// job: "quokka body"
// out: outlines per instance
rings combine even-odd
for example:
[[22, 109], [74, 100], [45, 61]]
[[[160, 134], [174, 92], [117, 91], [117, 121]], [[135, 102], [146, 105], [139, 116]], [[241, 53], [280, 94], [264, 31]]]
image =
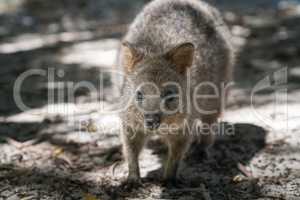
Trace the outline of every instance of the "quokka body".
[[[231, 79], [232, 70], [234, 63], [234, 50], [231, 44], [230, 34], [220, 14], [216, 9], [204, 2], [197, 0], [154, 0], [144, 7], [141, 13], [136, 17], [122, 41], [121, 56], [121, 65], [126, 76], [122, 93], [124, 99], [131, 99], [129, 106], [121, 114], [123, 131], [121, 135], [124, 155], [129, 167], [128, 183], [138, 183], [140, 178], [138, 157], [149, 135], [144, 132], [158, 132], [159, 128], [166, 125], [170, 127], [175, 124], [177, 129], [172, 129], [172, 134], [161, 134], [161, 137], [165, 140], [169, 150], [164, 172], [164, 180], [172, 183], [176, 182], [177, 169], [185, 153], [190, 145], [192, 137], [184, 133], [184, 122], [193, 124], [195, 120], [201, 120], [202, 123], [211, 125], [217, 122], [223, 108], [228, 84]], [[199, 135], [197, 144], [206, 149], [214, 143], [214, 132], [209, 134]]]

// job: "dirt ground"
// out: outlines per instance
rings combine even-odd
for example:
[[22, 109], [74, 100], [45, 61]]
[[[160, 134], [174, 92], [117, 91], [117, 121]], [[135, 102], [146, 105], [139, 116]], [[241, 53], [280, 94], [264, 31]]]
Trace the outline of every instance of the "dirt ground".
[[[80, 199], [89, 200], [132, 199], [229, 200], [253, 199], [260, 200], [300, 200], [300, 59], [300, 6], [283, 6], [279, 9], [261, 9], [245, 13], [237, 11], [224, 11], [224, 16], [232, 31], [234, 44], [239, 48], [238, 61], [235, 72], [235, 83], [229, 96], [228, 107], [220, 123], [220, 133], [224, 130], [232, 130], [231, 134], [219, 135], [209, 159], [200, 160], [188, 155], [180, 169], [180, 175], [184, 184], [179, 188], [166, 188], [160, 182], [162, 162], [167, 149], [157, 137], [150, 141], [140, 158], [143, 183], [140, 188], [128, 191], [120, 184], [126, 177], [126, 168], [123, 162], [119, 137], [120, 123], [117, 113], [104, 112], [114, 108], [114, 104], [111, 100], [111, 80], [107, 70], [114, 66], [121, 36], [125, 33], [127, 24], [132, 18], [129, 12], [127, 20], [120, 20], [121, 16], [113, 18], [110, 26], [105, 25], [110, 15], [103, 13], [99, 16], [104, 22], [89, 21], [93, 12], [71, 25], [67, 20], [72, 16], [76, 16], [77, 11], [75, 7], [65, 19], [54, 24], [55, 19], [42, 18], [40, 13], [35, 13], [36, 18], [25, 17], [31, 29], [23, 25], [18, 28], [18, 16], [1, 16], [0, 21], [11, 19], [11, 23], [4, 23], [0, 31], [0, 200], [27, 200], [36, 199], [67, 200]], [[63, 99], [48, 102], [48, 92], [68, 91], [67, 85], [61, 84], [68, 82], [78, 83], [86, 80], [91, 81], [100, 92], [96, 94], [90, 93], [84, 88], [75, 91], [75, 100]], [[26, 71], [33, 69], [55, 74], [55, 79], [52, 83], [42, 76], [34, 75], [24, 81], [21, 86], [21, 98], [30, 108], [23, 112], [15, 105], [13, 90], [18, 77]], [[254, 96], [251, 103], [251, 93], [255, 87], [261, 89]], [[76, 26], [84, 23], [84, 27]], [[41, 23], [45, 19], [50, 21]], [[104, 81], [100, 82], [101, 76]]]

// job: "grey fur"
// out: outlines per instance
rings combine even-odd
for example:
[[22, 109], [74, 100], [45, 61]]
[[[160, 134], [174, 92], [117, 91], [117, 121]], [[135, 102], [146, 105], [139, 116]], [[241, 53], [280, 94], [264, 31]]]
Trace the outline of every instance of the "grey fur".
[[[198, 0], [156, 0], [146, 5], [140, 14], [136, 17], [123, 40], [133, 45], [138, 52], [143, 55], [143, 59], [137, 63], [132, 73], [127, 73], [127, 80], [124, 87], [124, 99], [128, 99], [134, 94], [132, 89], [134, 89], [145, 81], [154, 82], [161, 91], [164, 83], [168, 81], [176, 82], [183, 88], [182, 92], [186, 97], [190, 97], [193, 92], [196, 85], [202, 82], [208, 81], [216, 85], [221, 92], [221, 83], [227, 84], [230, 80], [234, 63], [234, 50], [231, 44], [231, 39], [230, 34], [218, 11], [214, 8], [206, 3]], [[128, 180], [132, 182], [136, 182], [140, 179], [138, 161], [138, 156], [148, 136], [143, 129], [144, 113], [139, 110], [133, 100], [122, 115], [123, 127], [122, 138], [124, 154], [129, 166], [129, 173]], [[184, 128], [182, 122], [175, 122], [179, 125], [180, 129], [170, 136], [168, 135], [162, 135], [169, 147], [169, 154], [165, 169], [164, 178], [168, 180], [175, 180], [178, 166], [190, 143], [191, 137], [187, 135], [182, 134]], [[185, 43], [192, 43], [195, 48], [192, 66], [189, 69], [187, 74], [190, 74], [190, 84], [187, 80], [187, 76], [176, 73], [174, 66], [167, 61], [164, 56], [168, 52], [179, 45]], [[197, 104], [202, 108], [213, 110], [217, 110], [216, 114], [209, 115], [199, 112], [193, 106], [189, 111], [187, 108], [190, 98], [184, 98], [182, 115], [187, 122], [192, 124], [195, 119], [199, 119], [204, 123], [210, 124], [215, 123], [222, 110], [221, 105], [221, 99], [204, 99], [198, 100]], [[200, 137], [200, 145], [206, 148], [213, 144], [214, 140], [213, 133]], [[160, 98], [149, 100], [146, 99], [143, 108], [158, 108]], [[201, 94], [212, 94], [211, 88], [204, 87], [199, 90]], [[132, 131], [129, 127], [139, 127], [133, 138]], [[145, 87], [144, 93], [152, 93], [153, 89]], [[191, 92], [185, 89], [189, 83], [191, 86]]]

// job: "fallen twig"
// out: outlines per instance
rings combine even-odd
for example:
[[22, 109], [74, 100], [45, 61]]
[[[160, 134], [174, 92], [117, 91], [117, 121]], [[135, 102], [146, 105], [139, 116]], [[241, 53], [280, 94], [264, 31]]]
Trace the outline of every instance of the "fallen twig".
[[253, 178], [253, 175], [251, 171], [247, 169], [247, 167], [240, 163], [238, 163], [238, 168], [245, 176], [249, 178]]

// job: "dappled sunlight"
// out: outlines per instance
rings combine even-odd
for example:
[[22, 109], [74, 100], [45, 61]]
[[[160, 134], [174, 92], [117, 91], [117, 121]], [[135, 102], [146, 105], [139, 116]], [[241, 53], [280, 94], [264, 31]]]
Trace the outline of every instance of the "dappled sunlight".
[[18, 114], [12, 115], [6, 118], [6, 121], [11, 122], [20, 122], [25, 121], [40, 122], [49, 116], [54, 116], [58, 115], [62, 117], [65, 117], [77, 115], [89, 115], [94, 112], [98, 112], [101, 113], [101, 109], [105, 108], [107, 110], [102, 110], [102, 112], [109, 112], [109, 104], [106, 102], [96, 102], [94, 103], [85, 103], [81, 104], [69, 103], [53, 104], [49, 104], [40, 108], [35, 108], [22, 112]]
[[116, 65], [117, 52], [119, 45], [119, 40], [113, 39], [105, 39], [107, 40], [102, 40], [80, 43], [72, 46], [68, 48], [64, 49], [60, 59], [62, 63], [69, 64], [75, 63], [78, 64], [83, 64], [84, 66], [88, 65], [95, 66], [101, 66], [110, 67]]
[[59, 43], [66, 42], [72, 42], [86, 40], [93, 38], [93, 34], [90, 32], [63, 32], [65, 33], [51, 34], [47, 35], [37, 34], [26, 34], [18, 36], [14, 38], [9, 38], [10, 41], [6, 43], [1, 43], [0, 46], [0, 53], [3, 54], [10, 54], [18, 52], [34, 50], [39, 48], [56, 45]]

